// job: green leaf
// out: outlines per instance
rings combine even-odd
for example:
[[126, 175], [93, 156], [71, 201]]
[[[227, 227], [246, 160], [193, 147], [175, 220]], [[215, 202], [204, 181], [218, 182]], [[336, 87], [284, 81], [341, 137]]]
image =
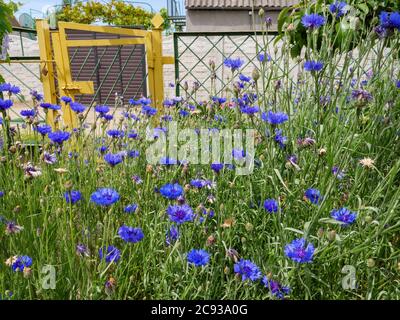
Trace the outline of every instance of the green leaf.
[[369, 12], [369, 9], [367, 4], [363, 3], [359, 3], [361, 4], [357, 4], [358, 8], [364, 12], [366, 14], [370, 13]]
[[283, 33], [282, 32], [282, 28], [284, 24], [287, 20], [289, 16], [287, 14], [290, 8], [291, 7], [285, 7], [280, 13], [278, 17], [278, 24], [277, 26], [279, 34]]

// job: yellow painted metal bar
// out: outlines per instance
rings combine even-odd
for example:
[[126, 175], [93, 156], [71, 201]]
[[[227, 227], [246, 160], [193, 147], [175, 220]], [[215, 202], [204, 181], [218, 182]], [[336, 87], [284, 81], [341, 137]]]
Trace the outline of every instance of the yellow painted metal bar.
[[146, 57], [148, 76], [147, 74], [148, 87], [149, 95], [153, 100], [154, 98], [154, 60], [153, 56], [152, 37], [152, 33], [150, 32], [146, 35], [145, 40]]
[[69, 84], [66, 84], [63, 88], [63, 90], [70, 93], [71, 94], [94, 94], [94, 83], [91, 81], [76, 81]]
[[164, 21], [161, 15], [156, 15], [152, 20], [153, 27], [152, 34], [152, 47], [154, 66], [153, 88], [152, 97], [154, 105], [159, 111], [162, 108], [164, 96], [164, 85], [163, 72], [162, 36], [162, 25]]
[[[37, 35], [38, 39], [40, 54], [40, 71], [41, 79], [43, 86], [43, 92], [45, 101], [53, 104], [57, 104], [57, 99], [55, 86], [54, 71], [52, 60], [53, 59], [52, 54], [50, 38], [50, 29], [48, 24], [46, 20], [42, 19], [38, 19], [36, 22]], [[56, 126], [54, 122], [57, 112], [53, 110], [48, 110], [47, 117], [46, 121], [51, 125], [54, 130]]]
[[[67, 60], [65, 63], [65, 54], [62, 48], [64, 43], [64, 50], [68, 50], [65, 46], [65, 39], [63, 42], [61, 32], [53, 32], [52, 35], [52, 40], [54, 53], [54, 57], [56, 62], [57, 68], [58, 82], [59, 92], [60, 96], [68, 96], [74, 99], [74, 96], [72, 95], [65, 89], [68, 83], [72, 83], [72, 81], [69, 81], [71, 77], [69, 65], [68, 51], [67, 54]], [[73, 128], [77, 126], [77, 120], [76, 116], [69, 107], [67, 107], [63, 102], [62, 108], [64, 124], [68, 130], [72, 130]]]
[[172, 56], [163, 56], [162, 59], [162, 63], [165, 64], [174, 64], [175, 62], [175, 58]]
[[105, 26], [96, 26], [84, 24], [75, 23], [71, 22], [58, 22], [59, 28], [77, 30], [90, 31], [88, 32], [106, 33], [124, 35], [141, 37], [145, 37], [147, 33], [147, 31], [143, 30], [133, 29], [121, 28]]
[[145, 40], [142, 38], [124, 38], [120, 39], [106, 39], [84, 40], [67, 40], [66, 43], [67, 47], [81, 47], [102, 46], [111, 46], [130, 45], [134, 45], [145, 44]]

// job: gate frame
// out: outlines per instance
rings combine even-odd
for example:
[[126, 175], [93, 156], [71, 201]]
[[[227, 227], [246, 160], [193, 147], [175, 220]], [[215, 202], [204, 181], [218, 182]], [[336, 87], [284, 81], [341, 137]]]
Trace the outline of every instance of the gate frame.
[[[57, 95], [55, 83], [54, 71], [56, 71], [58, 82], [59, 96], [69, 96], [74, 102], [76, 94], [94, 94], [94, 86], [92, 81], [73, 81], [72, 78], [69, 53], [68, 48], [73, 47], [115, 46], [144, 44], [146, 53], [147, 79], [148, 91], [155, 107], [159, 110], [162, 106], [164, 97], [164, 87], [163, 66], [166, 64], [175, 64], [174, 56], [163, 56], [162, 47], [162, 24], [165, 22], [161, 15], [156, 14], [151, 21], [153, 26], [152, 30], [144, 30], [130, 29], [107, 26], [97, 26], [68, 22], [58, 22], [58, 31], [51, 31], [47, 20], [41, 19], [36, 20], [40, 53], [40, 71], [42, 78], [45, 101], [52, 103], [57, 103]], [[99, 33], [104, 33], [130, 36], [133, 38], [107, 39], [77, 40], [67, 40], [66, 29], [80, 30]], [[78, 126], [78, 120], [76, 115], [67, 104], [61, 102], [62, 106], [64, 125], [70, 130]], [[46, 121], [54, 128], [55, 112], [53, 111], [48, 113]], [[53, 63], [54, 61], [56, 70], [54, 70]], [[52, 48], [54, 51], [54, 59], [53, 57]]]

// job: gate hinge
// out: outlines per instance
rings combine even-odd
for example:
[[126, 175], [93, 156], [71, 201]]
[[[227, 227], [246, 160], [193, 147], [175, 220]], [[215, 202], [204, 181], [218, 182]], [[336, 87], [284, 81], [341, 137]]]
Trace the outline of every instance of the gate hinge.
[[78, 81], [76, 82], [68, 83], [64, 86], [62, 88], [64, 91], [77, 93], [84, 94], [94, 94], [94, 86], [92, 81]]

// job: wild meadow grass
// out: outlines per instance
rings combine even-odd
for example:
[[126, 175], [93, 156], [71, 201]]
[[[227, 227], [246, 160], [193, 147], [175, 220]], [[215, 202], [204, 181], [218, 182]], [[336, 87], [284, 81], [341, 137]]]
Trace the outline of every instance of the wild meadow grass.
[[[147, 99], [134, 99], [111, 115], [105, 107], [97, 106], [97, 124], [86, 125], [84, 120], [87, 109], [62, 98], [79, 115], [80, 127], [68, 134], [46, 133], [45, 127], [38, 128], [33, 114], [25, 116], [28, 134], [36, 139], [36, 148], [25, 148], [21, 134], [9, 128], [7, 101], [15, 99], [16, 87], [2, 85], [4, 100], [0, 100], [2, 143], [0, 169], [0, 295], [6, 299], [375, 299], [400, 299], [400, 208], [400, 126], [399, 28], [387, 26], [388, 35], [382, 38], [364, 25], [358, 27], [366, 36], [355, 50], [346, 52], [352, 38], [343, 39], [342, 52], [330, 50], [333, 24], [321, 24], [308, 29], [308, 47], [302, 58], [290, 60], [288, 43], [282, 38], [282, 51], [275, 51], [272, 44], [259, 39], [259, 69], [240, 78], [242, 62], [238, 59], [226, 59], [225, 64], [232, 72], [232, 81], [223, 97], [211, 97], [206, 101], [193, 101], [191, 88], [180, 98], [167, 97], [164, 109], [155, 111]], [[162, 164], [150, 165], [146, 158], [146, 150], [155, 142], [146, 136], [167, 134], [170, 119], [178, 122], [179, 128], [208, 129], [213, 132], [223, 129], [255, 129], [254, 171], [248, 175], [237, 175], [234, 167], [225, 164], [220, 171], [208, 164], [196, 165], [181, 159], [161, 159]], [[60, 108], [46, 104], [36, 95], [34, 110]], [[322, 31], [325, 40], [317, 51], [314, 34]], [[55, 286], [51, 287], [46, 266], [54, 266]], [[118, 193], [103, 195], [93, 196], [99, 188], [109, 188]], [[169, 214], [176, 204], [181, 211], [174, 218]], [[290, 244], [297, 239], [305, 239], [298, 247]], [[169, 183], [180, 184], [172, 188], [160, 188]], [[58, 131], [68, 132], [60, 121]], [[106, 258], [108, 245], [111, 252]]]

